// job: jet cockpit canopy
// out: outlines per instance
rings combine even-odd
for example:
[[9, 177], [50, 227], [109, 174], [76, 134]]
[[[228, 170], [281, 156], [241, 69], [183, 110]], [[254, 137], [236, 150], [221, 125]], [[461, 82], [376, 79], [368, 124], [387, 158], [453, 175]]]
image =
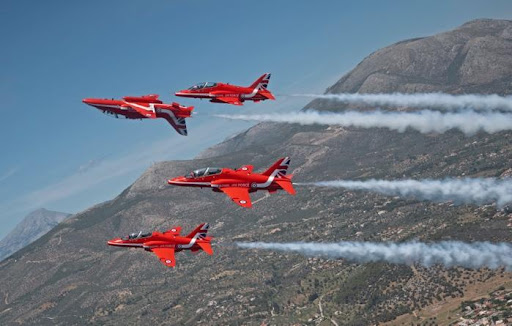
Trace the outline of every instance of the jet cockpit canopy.
[[122, 239], [125, 240], [131, 240], [143, 238], [151, 236], [153, 234], [150, 232], [146, 232], [141, 231], [137, 232], [131, 233], [129, 235]]
[[204, 168], [196, 170], [195, 170], [187, 175], [186, 177], [189, 178], [198, 178], [200, 177], [213, 175], [221, 173], [222, 169], [221, 168], [211, 167], [206, 167], [208, 168]]
[[198, 90], [204, 88], [214, 87], [218, 84], [214, 82], [201, 82], [189, 88], [189, 90]]

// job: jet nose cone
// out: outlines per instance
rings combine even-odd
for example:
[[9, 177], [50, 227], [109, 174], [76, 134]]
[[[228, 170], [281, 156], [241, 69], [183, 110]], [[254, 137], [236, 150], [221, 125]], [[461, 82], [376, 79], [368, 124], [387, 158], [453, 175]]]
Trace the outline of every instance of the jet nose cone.
[[82, 100], [83, 103], [91, 105], [90, 104], [92, 103], [92, 99], [88, 98], [86, 98]]
[[176, 177], [168, 180], [168, 184], [177, 184], [181, 183], [185, 181], [185, 178], [183, 177]]
[[114, 245], [114, 246], [122, 242], [123, 241], [119, 238], [117, 238], [115, 239], [110, 240], [106, 243], [109, 245]]
[[183, 96], [187, 94], [188, 92], [189, 94], [188, 90], [181, 90], [177, 92], [176, 91], [175, 96]]

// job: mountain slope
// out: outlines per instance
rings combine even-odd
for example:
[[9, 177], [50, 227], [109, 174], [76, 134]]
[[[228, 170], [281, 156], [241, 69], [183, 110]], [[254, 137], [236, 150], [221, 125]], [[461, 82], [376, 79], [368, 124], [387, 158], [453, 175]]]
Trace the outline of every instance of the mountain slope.
[[[224, 195], [207, 190], [170, 187], [165, 180], [203, 166], [238, 166], [251, 163], [261, 172], [282, 155], [290, 156], [295, 179], [299, 181], [369, 178], [437, 178], [449, 176], [503, 176], [512, 174], [512, 132], [467, 136], [455, 131], [443, 134], [397, 133], [386, 130], [271, 124], [261, 124], [208, 150], [199, 159], [158, 163], [146, 171], [135, 183], [116, 198], [72, 217], [32, 244], [0, 263], [1, 283], [0, 324], [72, 324], [93, 323], [109, 325], [136, 324], [192, 325], [198, 323], [215, 325], [238, 324], [329, 324], [331, 319], [339, 324], [360, 325], [391, 320], [401, 314], [416, 311], [431, 304], [463, 298], [470, 286], [512, 285], [512, 275], [502, 270], [469, 270], [458, 268], [407, 266], [379, 263], [358, 265], [342, 260], [327, 260], [263, 251], [240, 250], [234, 247], [233, 241], [332, 241], [347, 240], [400, 241], [408, 239], [435, 240], [441, 239], [511, 241], [511, 216], [491, 205], [483, 206], [440, 204], [360, 192], [299, 187], [294, 197], [281, 193], [270, 196], [261, 193], [253, 194], [254, 208], [250, 210], [237, 207]], [[437, 51], [456, 47], [462, 32], [468, 44], [482, 38], [496, 38], [497, 46], [482, 46], [489, 57], [500, 57], [501, 64], [512, 67], [512, 55], [501, 57], [501, 49], [510, 46], [511, 21], [478, 20], [438, 36], [395, 44], [371, 55], [327, 91], [336, 92], [354, 87], [364, 79], [365, 91], [381, 91], [378, 81], [367, 81], [374, 70], [364, 68], [370, 59], [374, 68], [408, 70], [399, 63], [403, 47], [414, 42], [420, 51], [410, 59], [417, 67], [410, 71], [406, 81], [397, 82], [397, 90], [414, 77], [422, 79], [424, 85], [436, 85], [435, 91], [491, 92], [490, 85], [506, 85], [495, 91], [510, 95], [512, 79], [495, 72], [466, 84], [455, 78], [447, 84], [440, 83], [436, 75], [426, 74], [420, 65], [434, 65]], [[174, 225], [181, 225], [186, 233], [201, 222], [209, 222], [214, 240], [214, 256], [177, 254], [177, 269], [167, 269], [152, 255], [143, 251], [108, 248], [105, 243], [108, 239], [138, 230], [164, 230]], [[463, 60], [455, 54], [447, 66], [457, 73], [463, 68], [478, 72], [479, 60]], [[315, 100], [308, 107], [341, 111], [349, 107], [338, 103]]]
[[65, 219], [70, 216], [70, 214], [47, 210], [42, 208], [28, 214], [9, 234], [0, 241], [0, 261], [11, 254], [31, 243], [39, 238]]
[[[512, 21], [484, 19], [468, 22], [455, 30], [427, 37], [402, 41], [379, 50], [371, 54], [333, 85], [327, 88], [326, 94], [347, 93], [389, 93], [442, 92], [456, 94], [468, 93], [497, 94], [512, 94], [512, 84], [510, 80], [512, 73], [511, 55], [512, 51]], [[261, 123], [229, 140], [209, 148], [197, 157], [203, 158], [211, 157], [257, 146], [272, 146], [276, 139], [285, 138], [306, 127], [281, 125], [277, 127], [272, 123]], [[373, 108], [362, 104], [347, 104], [331, 100], [317, 99], [307, 105], [305, 109], [336, 111], [351, 109], [368, 110]], [[309, 127], [309, 129], [318, 130], [324, 127]], [[398, 108], [387, 108], [394, 111]]]

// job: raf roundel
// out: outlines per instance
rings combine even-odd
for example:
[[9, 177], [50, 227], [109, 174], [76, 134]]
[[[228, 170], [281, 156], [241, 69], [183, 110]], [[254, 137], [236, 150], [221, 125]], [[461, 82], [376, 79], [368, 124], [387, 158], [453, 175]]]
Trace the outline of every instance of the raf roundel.
[[246, 204], [247, 202], [244, 200], [243, 200], [238, 201], [242, 204]]

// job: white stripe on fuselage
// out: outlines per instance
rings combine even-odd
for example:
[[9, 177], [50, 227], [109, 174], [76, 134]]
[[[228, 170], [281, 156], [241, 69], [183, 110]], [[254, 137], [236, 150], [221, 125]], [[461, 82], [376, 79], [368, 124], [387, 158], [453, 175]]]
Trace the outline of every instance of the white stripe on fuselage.
[[[130, 110], [137, 112], [137, 111], [132, 108], [124, 106], [117, 105], [101, 104], [92, 104], [94, 107], [99, 108], [113, 108], [127, 111]], [[154, 104], [150, 103], [148, 107], [131, 102], [124, 102], [129, 105], [133, 105], [135, 107], [148, 111], [155, 113], [155, 111]]]
[[143, 245], [144, 244], [140, 244], [132, 243], [134, 244], [128, 243], [111, 243], [108, 245], [115, 246], [121, 246], [138, 247], [142, 247]]
[[279, 173], [279, 169], [275, 169], [277, 170], [274, 170], [267, 180], [266, 182], [262, 183], [256, 183], [256, 188], [265, 188], [271, 185], [274, 180], [275, 176]]
[[149, 103], [149, 107], [148, 107], [131, 102], [125, 102], [127, 103], [141, 109], [155, 113], [154, 103]]
[[177, 245], [176, 247], [180, 249], [188, 249], [192, 247], [195, 243], [197, 239], [199, 236], [199, 234], [196, 234], [187, 245]]
[[212, 184], [209, 182], [191, 182], [183, 181], [185, 182], [177, 181], [173, 181], [169, 182], [172, 184], [176, 184], [193, 185], [200, 185], [209, 186]]
[[114, 108], [119, 109], [126, 110], [126, 108], [123, 108], [118, 105], [114, 105], [100, 104], [93, 104], [91, 105], [97, 108]]
[[209, 93], [181, 93], [179, 92], [175, 94], [178, 96], [191, 97], [198, 96], [215, 97]]
[[188, 245], [177, 245], [177, 248], [182, 249], [188, 249], [192, 247], [193, 247], [197, 240], [201, 235], [201, 233], [206, 233], [208, 229], [208, 224], [206, 224], [199, 230], [205, 232], [197, 232], [191, 240]]
[[249, 94], [242, 94], [239, 96], [243, 99], [251, 98], [255, 96], [258, 93], [260, 84], [258, 84], [258, 86], [254, 88], [252, 92]]

